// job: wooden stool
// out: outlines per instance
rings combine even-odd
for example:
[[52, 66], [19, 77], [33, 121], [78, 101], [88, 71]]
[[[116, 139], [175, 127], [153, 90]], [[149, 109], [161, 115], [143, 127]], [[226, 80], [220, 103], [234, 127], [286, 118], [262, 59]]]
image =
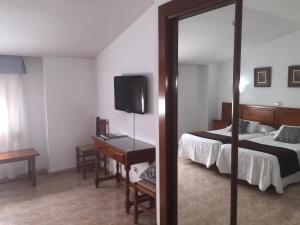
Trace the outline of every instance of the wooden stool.
[[[77, 170], [78, 174], [82, 170], [83, 179], [87, 179], [86, 178], [87, 167], [93, 166], [94, 169], [95, 167], [96, 159], [96, 155], [94, 145], [92, 144], [88, 144], [90, 145], [77, 146], [76, 149], [76, 156], [77, 166]], [[104, 165], [104, 171], [106, 175], [107, 173], [107, 160], [105, 156], [100, 156], [100, 161], [103, 161]]]
[[[156, 185], [147, 181], [143, 180], [140, 181], [135, 183], [134, 184], [134, 223], [136, 224], [138, 223], [139, 213], [146, 211], [152, 211], [152, 209], [155, 209], [156, 191]], [[149, 207], [147, 207], [140, 203], [147, 202], [145, 201], [149, 201]], [[143, 209], [144, 210], [139, 210], [139, 207]]]

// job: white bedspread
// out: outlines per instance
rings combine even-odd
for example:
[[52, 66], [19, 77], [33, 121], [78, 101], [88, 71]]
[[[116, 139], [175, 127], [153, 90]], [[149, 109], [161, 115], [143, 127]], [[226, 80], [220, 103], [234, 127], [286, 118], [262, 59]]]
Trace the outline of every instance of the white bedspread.
[[[300, 171], [285, 178], [281, 178], [280, 171], [280, 166], [277, 157], [273, 155], [266, 153], [259, 152], [243, 148], [239, 148], [238, 159], [239, 160], [238, 167], [238, 178], [247, 182], [254, 185], [258, 185], [260, 190], [264, 191], [271, 185], [275, 186], [277, 193], [283, 193], [283, 188], [289, 184], [300, 182]], [[229, 174], [231, 167], [231, 144], [226, 144], [221, 146], [217, 161], [217, 166], [220, 172]], [[250, 140], [258, 143], [275, 146], [286, 148], [293, 150], [297, 152], [299, 163], [300, 161], [300, 144], [290, 144], [286, 143], [278, 142], [274, 140], [273, 136], [269, 135]]]
[[[204, 164], [207, 168], [216, 163], [217, 158], [222, 142], [214, 140], [203, 138], [186, 133], [181, 136], [179, 143], [179, 156], [185, 157], [190, 159], [195, 162], [199, 163]], [[209, 132], [222, 135], [231, 136], [231, 132], [229, 132], [229, 128], [226, 128], [218, 130], [210, 131]], [[261, 133], [255, 133], [253, 134], [246, 134], [240, 135], [240, 139], [249, 139], [265, 135]]]

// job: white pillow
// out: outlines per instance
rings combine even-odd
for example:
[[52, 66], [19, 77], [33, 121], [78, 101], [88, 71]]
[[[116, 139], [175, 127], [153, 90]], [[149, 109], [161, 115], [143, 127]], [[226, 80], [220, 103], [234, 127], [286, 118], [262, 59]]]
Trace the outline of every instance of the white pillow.
[[273, 138], [276, 139], [279, 134], [283, 128], [284, 126], [283, 124], [276, 132]]
[[232, 125], [231, 124], [227, 126], [226, 129], [227, 130], [229, 131], [231, 129]]
[[272, 132], [275, 131], [275, 128], [271, 127], [271, 126], [259, 124], [257, 130], [259, 133], [263, 133], [267, 135], [268, 135]]

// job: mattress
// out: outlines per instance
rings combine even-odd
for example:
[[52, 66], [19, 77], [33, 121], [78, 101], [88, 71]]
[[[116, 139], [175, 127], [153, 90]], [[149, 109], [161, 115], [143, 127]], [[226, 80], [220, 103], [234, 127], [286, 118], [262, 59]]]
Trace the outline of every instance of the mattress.
[[[179, 141], [179, 147], [178, 152], [179, 156], [187, 158], [195, 162], [203, 164], [208, 168], [214, 164], [215, 164], [221, 147], [222, 146], [222, 142], [214, 140], [204, 138], [196, 136], [186, 133], [184, 133], [181, 137]], [[252, 134], [245, 134], [239, 135], [239, 140], [247, 140], [258, 137], [265, 135], [262, 133], [254, 133]], [[217, 130], [207, 131], [213, 133], [227, 136], [231, 136], [231, 132], [230, 132], [228, 127], [223, 129]]]
[[[280, 168], [279, 162], [277, 157], [273, 155], [267, 153], [259, 152], [244, 148], [239, 148], [238, 159], [239, 159], [238, 166], [238, 179], [244, 180], [253, 185], [257, 185], [261, 191], [265, 191], [272, 184], [275, 188], [277, 193], [284, 193], [284, 187], [290, 184], [300, 182], [300, 171], [293, 174], [283, 178], [281, 177]], [[226, 144], [221, 146], [216, 163], [220, 173], [230, 174], [231, 166], [231, 144]], [[296, 152], [300, 163], [300, 144], [292, 144], [275, 141], [273, 135], [267, 135], [250, 140], [256, 142], [262, 144], [281, 147], [290, 149]]]

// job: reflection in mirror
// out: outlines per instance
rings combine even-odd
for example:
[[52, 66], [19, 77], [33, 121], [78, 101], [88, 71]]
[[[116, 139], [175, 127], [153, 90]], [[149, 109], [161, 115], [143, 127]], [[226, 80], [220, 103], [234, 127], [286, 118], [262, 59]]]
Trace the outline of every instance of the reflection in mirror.
[[232, 96], [232, 72], [233, 62], [234, 28], [233, 24], [235, 8], [231, 5], [179, 21], [179, 47], [178, 90], [178, 134], [179, 144], [178, 175], [178, 201], [179, 205], [178, 214], [178, 220], [180, 225], [205, 224], [229, 224], [230, 186], [230, 180], [228, 176], [222, 176], [217, 169], [216, 164], [220, 148], [223, 143], [230, 143], [230, 130], [231, 112], [227, 112], [228, 106], [230, 107]]
[[[244, 0], [243, 20], [240, 95], [240, 118], [247, 121], [240, 122], [240, 132], [246, 134], [240, 134], [239, 150], [238, 157], [239, 162], [238, 175], [240, 181], [238, 201], [238, 224], [262, 224], [266, 225], [281, 224], [300, 224], [300, 174], [299, 170], [300, 146], [300, 103], [299, 99], [300, 93], [299, 67], [300, 63], [300, 13], [300, 1], [290, 0]], [[220, 159], [224, 172], [229, 171], [228, 164], [230, 152], [230, 146], [226, 146], [220, 154]], [[251, 136], [250, 140], [242, 140], [244, 135]]]

